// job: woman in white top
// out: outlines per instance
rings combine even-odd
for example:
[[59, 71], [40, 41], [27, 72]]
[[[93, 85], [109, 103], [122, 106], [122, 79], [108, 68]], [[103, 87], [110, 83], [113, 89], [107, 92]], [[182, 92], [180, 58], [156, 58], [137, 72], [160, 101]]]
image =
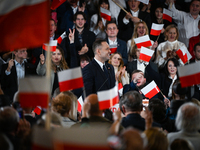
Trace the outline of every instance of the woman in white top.
[[90, 25], [90, 31], [94, 32], [96, 36], [96, 38], [106, 39], [104, 38], [106, 38], [106, 34], [105, 30], [106, 22], [107, 20], [101, 17], [100, 10], [100, 8], [105, 8], [103, 9], [109, 10], [109, 4], [108, 0], [99, 0], [99, 5], [97, 6], [99, 6], [98, 10], [99, 8], [98, 12], [99, 12], [98, 14], [94, 14], [91, 18]]
[[161, 70], [165, 65], [166, 63], [169, 58], [176, 57], [178, 60], [180, 65], [184, 65], [184, 63], [178, 57], [176, 54], [176, 51], [180, 49], [181, 47], [185, 47], [187, 50], [187, 48], [184, 43], [181, 42], [177, 40], [179, 35], [179, 34], [178, 30], [176, 26], [172, 24], [172, 25], [167, 26], [167, 28], [165, 30], [165, 37], [167, 41], [160, 43], [157, 48], [156, 58], [155, 62]]
[[[126, 66], [125, 68], [124, 63], [122, 57], [120, 53], [116, 52], [117, 53], [113, 53], [110, 58], [108, 62], [109, 63], [113, 65], [115, 72], [116, 79], [118, 83], [116, 84], [120, 85], [117, 87], [122, 87], [127, 84], [129, 84], [129, 80], [130, 80], [128, 75], [127, 72], [126, 70], [125, 72]], [[120, 93], [120, 96], [122, 96], [122, 93]]]
[[[138, 48], [137, 47], [134, 40], [136, 38], [144, 36], [149, 34], [149, 31], [147, 26], [145, 22], [143, 21], [136, 23], [135, 26], [132, 38], [130, 40], [129, 39], [127, 43], [128, 57], [128, 61], [130, 62], [134, 60], [135, 59], [137, 59], [135, 55]], [[155, 50], [155, 49], [157, 46], [157, 42], [158, 41], [154, 42], [151, 40], [152, 45], [151, 47], [147, 47], [153, 50]]]

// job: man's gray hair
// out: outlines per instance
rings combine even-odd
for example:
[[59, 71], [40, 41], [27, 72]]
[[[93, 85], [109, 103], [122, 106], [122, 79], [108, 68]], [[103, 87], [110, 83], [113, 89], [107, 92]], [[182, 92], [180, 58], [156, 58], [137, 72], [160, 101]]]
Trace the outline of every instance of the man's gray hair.
[[177, 114], [176, 121], [175, 123], [178, 130], [183, 130], [196, 131], [200, 129], [200, 107], [195, 104], [194, 104], [190, 102], [188, 103], [186, 103], [182, 105], [179, 109]]

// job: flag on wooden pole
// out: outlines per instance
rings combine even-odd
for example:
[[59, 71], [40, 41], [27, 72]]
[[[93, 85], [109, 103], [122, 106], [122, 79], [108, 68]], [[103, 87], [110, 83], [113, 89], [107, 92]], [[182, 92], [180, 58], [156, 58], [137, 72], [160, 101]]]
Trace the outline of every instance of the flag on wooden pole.
[[177, 49], [176, 53], [182, 61], [184, 64], [188, 62], [192, 57], [191, 55], [185, 46], [183, 46], [178, 50]]
[[163, 19], [165, 20], [169, 20], [167, 21], [172, 22], [172, 12], [164, 8], [163, 11]]
[[115, 45], [109, 45], [111, 53], [110, 54], [117, 52], [117, 44], [113, 44]]
[[143, 47], [147, 47], [152, 46], [152, 44], [150, 40], [149, 35], [144, 35], [146, 36], [139, 37], [134, 39], [135, 42], [137, 46], [137, 48], [141, 48], [143, 45]]
[[97, 92], [99, 104], [99, 108], [100, 110], [107, 109], [113, 106], [119, 102], [118, 89], [118, 87], [116, 86], [114, 87], [113, 88], [108, 90], [102, 91]]
[[83, 81], [81, 69], [80, 67], [76, 67], [78, 68], [69, 69], [62, 71], [58, 72], [58, 76], [60, 91], [63, 92], [61, 91], [66, 91], [74, 89], [81, 88], [83, 87]]
[[164, 24], [157, 24], [153, 23], [151, 27], [151, 29], [150, 34], [156, 36], [160, 35], [161, 32], [164, 26]]
[[48, 107], [49, 93], [49, 83], [47, 79], [42, 77], [43, 78], [35, 77], [31, 77], [29, 78], [24, 78], [19, 80], [19, 98], [21, 106], [22, 107], [34, 107], [41, 106], [42, 108], [46, 108]]
[[57, 40], [58, 44], [61, 44], [62, 40], [66, 37], [67, 37], [66, 32], [66, 30]]
[[182, 87], [187, 87], [192, 86], [198, 84], [200, 84], [200, 61], [197, 62], [183, 66], [178, 67], [178, 73], [180, 81]]
[[101, 7], [100, 6], [100, 11], [101, 17], [109, 21], [111, 20], [111, 12], [108, 10]]
[[45, 43], [43, 44], [42, 48], [46, 51], [48, 51], [48, 46], [50, 46], [50, 51], [52, 52], [56, 51], [57, 44], [57, 40], [50, 40], [49, 44]]
[[45, 0], [1, 0], [0, 3], [0, 23], [1, 35], [0, 46], [1, 44], [0, 50], [3, 51], [9, 51], [9, 49], [18, 49], [26, 47], [27, 48], [32, 48], [41, 46], [43, 43], [48, 42], [49, 38], [49, 1]]
[[149, 62], [154, 53], [154, 50], [149, 49], [142, 46], [141, 49], [139, 59], [143, 60], [144, 61]]
[[148, 85], [141, 89], [141, 91], [145, 96], [146, 97], [150, 99], [160, 92], [160, 90], [154, 81], [152, 81], [152, 82], [148, 84]]

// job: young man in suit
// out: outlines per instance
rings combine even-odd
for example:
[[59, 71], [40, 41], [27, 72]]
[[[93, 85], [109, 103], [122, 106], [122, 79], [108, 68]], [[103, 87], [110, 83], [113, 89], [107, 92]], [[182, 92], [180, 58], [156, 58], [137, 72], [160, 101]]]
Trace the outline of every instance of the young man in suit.
[[115, 21], [108, 21], [106, 24], [106, 31], [107, 37], [106, 39], [108, 43], [110, 46], [115, 45], [117, 45], [117, 51], [115, 52], [119, 52], [122, 56], [124, 64], [125, 65], [127, 65], [128, 61], [127, 46], [126, 42], [117, 38], [118, 31], [119, 31]]
[[93, 93], [97, 93], [97, 91], [107, 90], [113, 88], [115, 85], [115, 76], [114, 69], [112, 65], [107, 63], [106, 61], [109, 60], [110, 56], [110, 48], [106, 40], [102, 40], [100, 39], [96, 41], [95, 41], [93, 45], [93, 49], [95, 56], [93, 60], [86, 66], [83, 69], [83, 77], [86, 95], [87, 96]]
[[21, 48], [23, 49], [20, 49], [13, 51], [14, 57], [15, 55], [14, 59], [11, 59], [8, 63], [3, 65], [2, 67], [1, 78], [1, 87], [5, 95], [8, 95], [11, 101], [13, 100], [14, 93], [18, 91], [19, 79], [29, 75], [36, 75], [36, 70], [33, 64], [27, 63], [27, 49], [25, 48]]

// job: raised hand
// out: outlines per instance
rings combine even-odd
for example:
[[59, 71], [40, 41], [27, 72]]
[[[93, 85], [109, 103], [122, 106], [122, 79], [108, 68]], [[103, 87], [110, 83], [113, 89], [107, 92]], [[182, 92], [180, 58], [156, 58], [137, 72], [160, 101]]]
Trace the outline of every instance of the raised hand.
[[82, 46], [82, 49], [79, 51], [78, 52], [79, 55], [82, 55], [88, 52], [88, 48], [86, 43], [83, 48]]
[[12, 58], [10, 61], [9, 59], [7, 71], [10, 72], [14, 64], [14, 60]]
[[75, 29], [71, 30], [70, 28], [69, 30], [69, 37], [70, 43], [74, 43], [74, 39]]

